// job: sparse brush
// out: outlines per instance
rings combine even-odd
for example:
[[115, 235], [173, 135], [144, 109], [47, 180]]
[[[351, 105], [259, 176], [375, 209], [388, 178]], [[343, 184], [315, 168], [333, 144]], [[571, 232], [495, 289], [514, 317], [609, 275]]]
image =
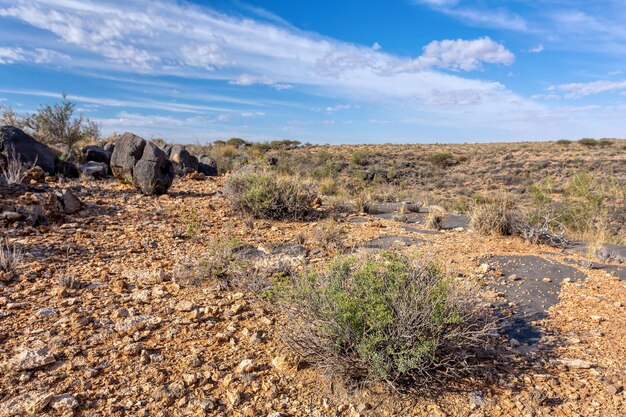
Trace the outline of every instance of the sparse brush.
[[346, 231], [344, 227], [334, 219], [328, 219], [318, 225], [315, 231], [315, 237], [317, 242], [321, 247], [333, 250], [342, 251], [344, 248], [344, 242]]
[[178, 283], [187, 286], [197, 286], [208, 280], [216, 280], [220, 289], [227, 289], [232, 287], [234, 282], [238, 279], [242, 269], [239, 261], [235, 256], [236, 249], [240, 247], [240, 242], [227, 236], [225, 237], [217, 238], [211, 243], [207, 245], [205, 252], [201, 255], [199, 259], [186, 259], [175, 265], [173, 272], [173, 279]]
[[299, 179], [287, 177], [277, 178], [275, 174], [250, 166], [229, 176], [224, 187], [224, 194], [230, 202], [233, 210], [242, 213], [258, 218], [282, 220], [302, 220], [312, 217], [314, 211], [312, 206], [317, 194], [311, 185]]
[[442, 230], [444, 227], [444, 222], [447, 216], [444, 209], [438, 206], [430, 206], [426, 224], [430, 228], [436, 230]]
[[401, 254], [386, 252], [379, 255], [362, 258], [339, 258], [332, 262], [324, 272], [310, 272], [293, 277], [290, 285], [280, 282], [281, 301], [289, 318], [289, 325], [284, 334], [287, 343], [304, 360], [351, 381], [385, 381], [397, 386], [404, 386], [433, 381], [441, 381], [447, 377], [457, 377], [480, 367], [479, 356], [492, 347], [495, 323], [488, 310], [477, 299], [477, 293], [465, 283], [451, 279], [435, 265]]
[[82, 286], [78, 279], [73, 275], [66, 271], [65, 272], [57, 276], [56, 280], [57, 284], [63, 289], [67, 290], [74, 289], [78, 289]]
[[[8, 152], [7, 157], [6, 164], [2, 173], [2, 176], [7, 185], [17, 185], [22, 184], [27, 176], [27, 172], [29, 168], [27, 168], [22, 164], [20, 155], [16, 153], [15, 149], [11, 147]], [[36, 159], [35, 161], [30, 168], [36, 165]]]
[[512, 234], [514, 230], [514, 226], [511, 208], [511, 203], [506, 199], [494, 199], [496, 200], [479, 201], [472, 204], [469, 214], [471, 228], [476, 232], [482, 235], [497, 235], [504, 236]]
[[1, 245], [0, 256], [0, 271], [6, 274], [13, 274], [17, 269], [21, 263], [23, 258], [21, 251], [14, 245], [10, 245], [6, 239]]

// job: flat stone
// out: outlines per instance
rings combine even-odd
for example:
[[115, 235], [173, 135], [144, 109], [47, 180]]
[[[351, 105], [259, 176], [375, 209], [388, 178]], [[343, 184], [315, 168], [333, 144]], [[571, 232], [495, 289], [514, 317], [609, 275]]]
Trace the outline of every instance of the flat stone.
[[31, 370], [43, 367], [56, 361], [54, 355], [50, 354], [48, 349], [44, 348], [40, 349], [25, 349], [13, 357], [11, 361], [14, 369], [17, 371]]

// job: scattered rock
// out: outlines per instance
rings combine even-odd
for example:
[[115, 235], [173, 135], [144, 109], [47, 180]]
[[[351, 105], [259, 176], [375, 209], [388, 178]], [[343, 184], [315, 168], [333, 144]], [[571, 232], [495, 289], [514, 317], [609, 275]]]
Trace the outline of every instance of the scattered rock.
[[563, 358], [556, 360], [560, 363], [568, 367], [568, 368], [579, 369], [589, 369], [593, 367], [595, 365], [591, 362], [579, 359], [575, 359]]

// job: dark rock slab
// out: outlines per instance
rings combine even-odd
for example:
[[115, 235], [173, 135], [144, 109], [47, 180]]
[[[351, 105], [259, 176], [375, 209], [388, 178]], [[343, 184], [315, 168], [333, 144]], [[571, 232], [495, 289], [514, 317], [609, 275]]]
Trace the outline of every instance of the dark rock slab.
[[354, 217], [347, 219], [347, 222], [358, 224], [367, 223], [368, 221], [368, 219], [364, 217]]
[[[622, 264], [626, 264], [626, 245], [610, 244], [604, 244], [602, 248], [598, 249], [595, 254], [597, 259], [602, 262], [608, 262]], [[576, 253], [587, 256], [588, 252], [588, 244], [580, 242], [577, 242], [567, 249], [566, 252], [571, 253]]]
[[466, 229], [469, 228], [470, 221], [468, 216], [464, 215], [456, 214], [448, 214], [445, 219], [443, 225], [443, 229], [447, 230], [461, 227]]
[[275, 244], [271, 247], [270, 254], [273, 255], [304, 256], [307, 256], [308, 252], [308, 249], [300, 245], [293, 243], [285, 242], [287, 243], [281, 243]]
[[403, 229], [408, 232], [421, 234], [430, 235], [436, 235], [443, 234], [443, 232], [439, 231], [424, 229], [420, 229], [410, 226], [403, 226]]
[[260, 259], [266, 256], [264, 252], [255, 247], [251, 245], [244, 245], [234, 250], [233, 256], [239, 259], [252, 260]]
[[390, 249], [394, 247], [401, 246], [413, 246], [422, 243], [426, 243], [427, 241], [422, 239], [404, 236], [380, 236], [358, 245], [359, 248], [368, 249], [381, 250], [385, 250]]
[[[543, 319], [547, 316], [548, 308], [560, 301], [558, 295], [561, 284], [565, 278], [569, 278], [573, 281], [585, 278], [585, 274], [575, 267], [532, 255], [526, 256], [499, 256], [480, 260], [498, 269], [503, 273], [503, 277], [493, 284], [496, 289], [503, 292], [508, 300], [516, 305], [516, 314], [508, 322], [505, 329], [510, 336], [523, 343], [533, 344], [539, 339], [540, 329], [530, 325], [531, 321]], [[508, 278], [513, 275], [517, 277], [514, 281]]]

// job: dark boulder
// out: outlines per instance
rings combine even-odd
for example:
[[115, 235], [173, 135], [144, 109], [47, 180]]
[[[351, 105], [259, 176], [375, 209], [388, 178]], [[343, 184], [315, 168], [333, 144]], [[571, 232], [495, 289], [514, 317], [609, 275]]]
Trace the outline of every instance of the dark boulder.
[[94, 179], [101, 179], [107, 177], [109, 173], [109, 167], [106, 163], [90, 161], [83, 164], [79, 165], [79, 171], [84, 175], [90, 177]]
[[27, 166], [37, 165], [43, 169], [47, 174], [52, 175], [61, 174], [65, 176], [75, 178], [79, 176], [77, 168], [70, 162], [64, 161], [59, 158], [59, 153], [53, 150], [44, 144], [38, 141], [20, 129], [12, 126], [2, 126], [0, 129], [0, 151], [6, 159], [13, 155], [19, 156], [21, 163]]
[[82, 149], [83, 156], [84, 162], [91, 162], [89, 161], [104, 163], [108, 165], [110, 162], [111, 154], [101, 147], [97, 146], [87, 146]]
[[169, 158], [174, 164], [175, 169], [178, 176], [183, 176], [192, 172], [198, 171], [198, 160], [195, 156], [191, 155], [183, 145], [165, 145], [169, 147], [168, 151]]
[[147, 142], [142, 138], [126, 131], [117, 142], [111, 156], [110, 163], [111, 169], [113, 174], [118, 180], [127, 182], [132, 180], [133, 176], [133, 168], [141, 158]]
[[133, 183], [142, 193], [148, 195], [165, 194], [171, 185], [175, 174], [173, 165], [166, 153], [153, 143], [146, 141], [142, 138], [129, 132], [123, 134], [116, 144], [111, 159], [111, 168], [116, 178], [121, 181]]
[[218, 174], [217, 162], [212, 158], [206, 155], [204, 155], [199, 158], [198, 163], [198, 171], [202, 173], [207, 176], [217, 176]]
[[171, 185], [175, 174], [173, 164], [167, 157], [166, 153], [150, 142], [146, 142], [144, 148], [143, 155], [134, 167], [132, 173], [133, 183], [143, 194], [150, 195], [155, 195], [165, 194]]

